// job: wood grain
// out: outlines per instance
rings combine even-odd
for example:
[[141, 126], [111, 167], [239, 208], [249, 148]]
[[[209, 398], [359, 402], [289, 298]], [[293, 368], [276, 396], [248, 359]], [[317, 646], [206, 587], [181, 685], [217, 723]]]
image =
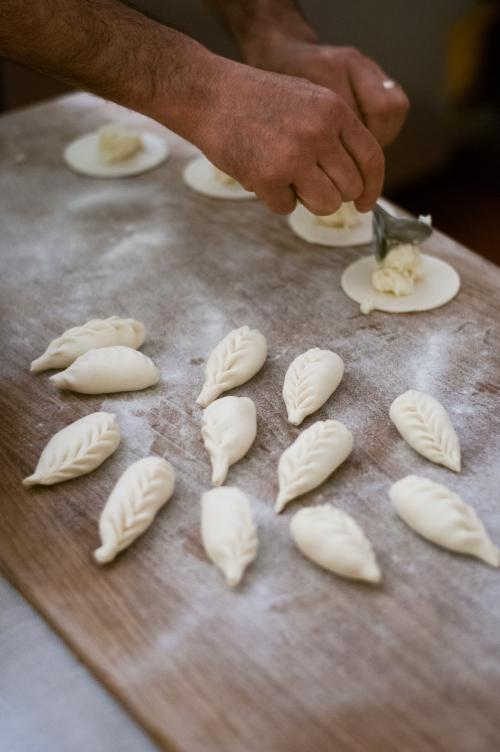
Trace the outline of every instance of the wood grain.
[[[100, 181], [72, 175], [61, 163], [62, 144], [112, 117], [136, 118], [86, 95], [76, 95], [0, 119], [2, 222], [0, 237], [2, 329], [0, 558], [3, 571], [94, 672], [165, 749], [181, 752], [450, 752], [473, 752], [498, 749], [500, 674], [500, 573], [473, 560], [442, 551], [414, 535], [392, 512], [387, 493], [391, 482], [413, 471], [446, 483], [474, 505], [494, 539], [500, 543], [498, 434], [500, 379], [500, 270], [437, 233], [427, 249], [451, 262], [462, 276], [463, 288], [457, 299], [443, 309], [418, 315], [361, 314], [339, 289], [340, 272], [367, 249], [327, 250], [305, 245], [259, 203], [224, 204], [190, 194], [181, 181], [181, 169], [193, 149], [167, 133], [174, 150], [168, 163], [153, 173], [124, 181]], [[209, 350], [229, 329], [249, 323], [268, 336], [269, 360], [256, 378], [234, 392], [255, 399], [259, 422], [258, 437], [248, 457], [230, 469], [228, 481], [248, 492], [259, 527], [260, 553], [237, 593], [230, 592], [203, 553], [199, 532], [199, 498], [209, 485], [210, 467], [199, 434], [200, 410], [194, 405]], [[290, 504], [278, 519], [272, 512], [278, 456], [300, 431], [288, 424], [281, 396], [282, 378], [293, 357], [312, 346], [335, 349], [347, 363], [344, 380], [332, 399], [303, 425], [326, 416], [342, 420], [355, 434], [355, 450], [350, 458], [322, 488]], [[114, 313], [144, 320], [149, 333], [143, 349], [162, 369], [161, 385], [146, 392], [100, 398], [56, 393], [46, 374], [30, 375], [28, 363], [67, 327]], [[132, 460], [152, 453], [168, 457], [177, 470], [176, 492], [151, 529], [112, 565], [100, 570], [92, 559], [100, 510], [116, 479]], [[373, 542], [384, 577], [380, 588], [353, 584], [317, 569], [293, 548], [288, 529], [290, 517], [302, 505], [330, 500], [353, 515]], [[115, 412], [124, 434], [121, 447], [96, 473], [51, 488], [26, 490], [21, 486], [50, 435], [78, 417], [102, 409]], [[425, 461], [404, 444], [387, 417], [391, 400], [409, 387], [428, 391], [445, 404], [461, 438], [464, 468], [460, 477]]]

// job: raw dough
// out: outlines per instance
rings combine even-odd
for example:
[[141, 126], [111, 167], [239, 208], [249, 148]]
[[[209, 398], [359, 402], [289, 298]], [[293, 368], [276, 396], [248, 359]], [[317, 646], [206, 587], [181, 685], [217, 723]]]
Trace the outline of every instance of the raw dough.
[[[314, 215], [299, 202], [295, 210], [289, 216], [287, 220], [291, 228], [297, 235], [308, 243], [331, 247], [355, 246], [370, 243], [373, 237], [373, 229], [372, 225], [373, 217], [372, 212], [364, 213], [359, 213], [351, 203], [345, 203], [337, 213], [323, 217]], [[395, 213], [392, 205], [383, 199], [379, 199], [378, 203], [391, 214]], [[344, 226], [334, 226], [338, 223]]]
[[353, 439], [351, 432], [340, 422], [335, 420], [327, 420], [316, 422], [300, 434], [292, 445], [287, 448], [280, 457], [278, 467], [279, 491], [275, 504], [275, 512], [280, 513], [288, 502], [320, 485], [342, 464], [352, 451]]
[[419, 215], [418, 220], [422, 223], [428, 225], [430, 228], [432, 225], [432, 215]]
[[141, 139], [143, 148], [128, 159], [109, 163], [103, 157], [99, 148], [99, 131], [85, 135], [73, 141], [65, 148], [64, 159], [68, 166], [78, 173], [88, 176], [103, 178], [128, 177], [143, 173], [155, 168], [165, 161], [169, 153], [169, 147], [162, 137], [151, 132], [141, 131]]
[[355, 207], [353, 202], [344, 202], [337, 211], [331, 214], [322, 216], [320, 215], [316, 217], [316, 222], [323, 226], [330, 228], [343, 229], [352, 229], [358, 227], [362, 224], [361, 215]]
[[197, 400], [198, 404], [205, 407], [222, 393], [244, 383], [250, 379], [260, 370], [267, 356], [267, 345], [265, 337], [257, 330], [244, 326], [238, 329], [233, 330], [220, 341], [209, 356], [205, 371], [206, 379], [202, 390]]
[[183, 178], [186, 185], [197, 193], [214, 198], [234, 200], [245, 200], [257, 198], [255, 193], [247, 191], [235, 180], [217, 168], [204, 156], [200, 156], [188, 163], [183, 172]]
[[98, 148], [100, 157], [106, 164], [110, 164], [127, 161], [132, 158], [135, 154], [144, 149], [144, 145], [141, 135], [137, 132], [118, 123], [109, 123], [99, 128], [97, 132], [98, 136]]
[[120, 429], [116, 422], [114, 414], [105, 412], [95, 412], [72, 423], [57, 433], [49, 440], [40, 457], [34, 473], [22, 481], [24, 486], [31, 486], [36, 484], [50, 485], [71, 479], [90, 472], [103, 463], [116, 449], [120, 442]]
[[215, 181], [224, 185], [233, 187], [239, 185], [238, 181], [237, 181], [229, 175], [225, 173], [221, 170], [215, 166], [213, 166], [213, 174]]
[[368, 315], [375, 310], [375, 305], [371, 299], [366, 299], [360, 302], [360, 312], [365, 315]]
[[299, 355], [291, 364], [286, 372], [282, 394], [287, 410], [289, 422], [295, 425], [299, 425], [305, 417], [311, 414], [324, 404], [337, 388], [343, 376], [344, 366], [342, 359], [335, 352], [313, 348]]
[[247, 497], [239, 489], [232, 487], [220, 487], [207, 492], [202, 496], [202, 509], [201, 532], [203, 544], [207, 555], [212, 561], [223, 573], [229, 586], [234, 587], [238, 585], [248, 565], [256, 558], [258, 547], [257, 533]]
[[257, 427], [256, 418], [256, 409], [252, 400], [246, 397], [227, 396], [216, 400], [204, 410], [201, 431], [203, 440], [210, 457], [213, 471], [212, 476], [212, 483], [217, 486], [221, 486], [226, 478], [229, 466], [235, 463], [245, 455], [255, 440]]
[[421, 254], [423, 279], [416, 283], [412, 294], [404, 297], [397, 297], [392, 294], [379, 292], [374, 289], [372, 283], [372, 274], [378, 266], [374, 256], [363, 257], [349, 266], [344, 272], [341, 279], [342, 288], [348, 297], [360, 304], [367, 300], [371, 300], [377, 310], [388, 312], [410, 312], [431, 310], [447, 303], [455, 297], [460, 287], [460, 279], [457, 273], [450, 265], [443, 261], [425, 254]]
[[414, 390], [409, 390], [394, 400], [390, 408], [390, 418], [406, 442], [417, 452], [434, 463], [442, 465], [456, 472], [460, 472], [460, 450], [459, 439], [443, 406], [433, 397], [425, 393]]
[[422, 262], [420, 250], [417, 246], [407, 244], [397, 246], [391, 249], [382, 262], [378, 264], [372, 275], [372, 284], [375, 290], [385, 293], [391, 293], [397, 296], [407, 296], [412, 294], [415, 283], [422, 280]]
[[392, 485], [390, 492], [390, 498], [397, 513], [412, 529], [425, 538], [450, 550], [474, 556], [495, 567], [500, 566], [500, 552], [490, 539], [474, 510], [457, 495], [444, 486], [424, 477], [410, 475]]
[[122, 345], [137, 349], [143, 344], [145, 337], [145, 325], [133, 319], [123, 319], [117, 316], [113, 316], [109, 318], [90, 320], [84, 325], [68, 329], [59, 337], [51, 341], [43, 354], [31, 363], [31, 372], [38, 372], [48, 369], [65, 368], [69, 365], [78, 357], [91, 349], [118, 345]]
[[373, 238], [372, 225], [372, 212], [360, 214], [353, 208], [357, 215], [358, 221], [354, 225], [352, 213], [348, 213], [346, 218], [346, 211], [343, 206], [339, 211], [341, 212], [340, 219], [344, 216], [346, 220], [344, 226], [334, 224], [337, 213], [324, 217], [314, 215], [302, 204], [298, 202], [296, 209], [286, 218], [293, 232], [308, 243], [331, 247], [355, 246], [369, 243]]
[[98, 394], [142, 390], [159, 382], [160, 372], [151, 359], [142, 353], [126, 346], [113, 346], [90, 350], [80, 356], [66, 370], [49, 377], [56, 387], [86, 394]]
[[328, 504], [302, 509], [293, 516], [290, 525], [290, 529], [293, 540], [304, 555], [320, 566], [341, 576], [375, 583], [380, 581], [381, 575], [371, 544], [359, 526], [350, 515]]
[[102, 545], [94, 553], [95, 559], [102, 564], [111, 562], [121, 550], [127, 547], [150, 526], [159, 510], [171, 497], [175, 483], [175, 473], [169, 462], [159, 457], [148, 457], [139, 460], [127, 468], [114, 487], [102, 511], [99, 523], [99, 531]]

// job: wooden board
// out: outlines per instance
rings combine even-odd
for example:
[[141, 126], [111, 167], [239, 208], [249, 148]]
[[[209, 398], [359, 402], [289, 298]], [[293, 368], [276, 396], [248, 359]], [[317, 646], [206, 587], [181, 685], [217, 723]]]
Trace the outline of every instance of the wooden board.
[[[463, 277], [460, 297], [442, 310], [416, 315], [362, 314], [340, 291], [340, 272], [367, 249], [327, 250], [305, 245], [258, 202], [231, 204], [191, 195], [181, 182], [181, 170], [193, 149], [167, 133], [174, 154], [158, 171], [128, 180], [106, 182], [75, 176], [62, 165], [61, 150], [69, 139], [115, 116], [135, 118], [84, 94], [5, 117], [0, 121], [2, 221], [0, 238], [2, 327], [0, 556], [3, 571], [163, 747], [178, 752], [401, 752], [475, 752], [498, 748], [500, 673], [500, 573], [474, 560], [441, 551], [416, 536], [395, 517], [387, 497], [390, 482], [414, 471], [447, 483], [476, 507], [495, 540], [500, 541], [498, 436], [499, 432], [500, 270], [443, 236], [435, 235], [427, 250], [451, 262]], [[260, 553], [238, 593], [229, 592], [203, 553], [199, 533], [199, 497], [209, 484], [209, 466], [199, 435], [199, 409], [194, 405], [208, 351], [231, 328], [247, 323], [262, 329], [269, 341], [269, 359], [260, 374], [237, 392], [257, 401], [259, 434], [248, 457], [230, 470], [229, 481], [248, 492], [259, 525]], [[331, 347], [345, 359], [346, 375], [336, 394], [316, 416], [339, 418], [353, 430], [356, 445], [350, 460], [317, 492], [303, 497], [278, 518], [272, 512], [278, 456], [299, 431], [286, 423], [280, 390], [284, 373], [293, 356], [312, 346]], [[147, 323], [148, 337], [143, 349], [162, 368], [162, 384], [142, 393], [99, 398], [57, 393], [44, 374], [30, 375], [28, 365], [60, 331], [95, 316], [131, 315]], [[168, 457], [179, 475], [175, 494], [151, 530], [111, 567], [99, 570], [92, 561], [100, 510], [116, 479], [132, 460], [151, 453]], [[380, 588], [349, 583], [317, 569], [294, 549], [287, 531], [291, 514], [305, 504], [330, 501], [354, 515], [373, 542], [385, 577]], [[124, 438], [116, 454], [92, 475], [51, 488], [24, 491], [20, 480], [31, 472], [48, 436], [75, 419], [100, 408], [116, 412]], [[404, 444], [387, 418], [391, 399], [409, 387], [429, 391], [446, 405], [463, 443], [463, 471], [460, 477], [426, 462]]]

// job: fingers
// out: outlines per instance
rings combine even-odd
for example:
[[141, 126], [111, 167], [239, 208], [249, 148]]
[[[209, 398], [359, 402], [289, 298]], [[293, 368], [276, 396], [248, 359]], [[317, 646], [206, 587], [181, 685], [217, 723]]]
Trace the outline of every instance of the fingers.
[[405, 121], [409, 108], [409, 101], [401, 87], [397, 83], [391, 88], [385, 88], [383, 83], [391, 80], [378, 65], [367, 58], [363, 58], [363, 64], [351, 64], [349, 68], [349, 75], [353, 91], [363, 120], [370, 131], [381, 145], [385, 146], [393, 142]]
[[296, 208], [297, 196], [291, 185], [284, 183], [274, 182], [266, 182], [254, 187], [254, 191], [258, 197], [262, 199], [273, 213], [284, 215], [291, 213]]
[[363, 213], [372, 209], [382, 190], [384, 176], [385, 162], [382, 150], [376, 139], [350, 110], [343, 123], [340, 134], [341, 141], [347, 151], [356, 165], [363, 182], [363, 189], [361, 193], [355, 200], [355, 207]]
[[329, 153], [322, 157], [321, 167], [336, 187], [344, 202], [357, 200], [363, 193], [364, 187], [364, 182], [357, 165], [351, 156], [346, 150], [340, 141], [334, 144], [332, 149]]
[[318, 132], [313, 150], [310, 143], [290, 150], [290, 158], [270, 161], [266, 168], [261, 170], [256, 180], [252, 181], [255, 193], [264, 200], [272, 211], [279, 214], [288, 214], [295, 209], [297, 197], [315, 215], [328, 215], [339, 209], [342, 202], [353, 201], [360, 211], [367, 211], [371, 209], [380, 195], [382, 189], [384, 173], [384, 159], [382, 150], [374, 137], [347, 105], [336, 100], [334, 111]]
[[337, 187], [323, 169], [319, 165], [315, 165], [304, 174], [297, 177], [294, 184], [296, 194], [305, 207], [314, 214], [319, 215], [328, 215], [333, 213], [339, 209], [343, 201], [343, 197]]

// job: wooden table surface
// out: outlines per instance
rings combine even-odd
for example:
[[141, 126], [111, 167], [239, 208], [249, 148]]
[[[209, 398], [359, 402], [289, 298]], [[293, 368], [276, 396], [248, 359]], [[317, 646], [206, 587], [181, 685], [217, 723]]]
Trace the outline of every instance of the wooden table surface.
[[[178, 752], [481, 752], [498, 749], [500, 714], [500, 573], [474, 560], [447, 553], [418, 538], [394, 516], [387, 494], [391, 482], [413, 471], [446, 483], [476, 507], [495, 541], [500, 542], [499, 364], [500, 269], [437, 233], [427, 250], [453, 263], [464, 283], [457, 299], [443, 309], [419, 315], [362, 314], [339, 290], [340, 272], [367, 249], [328, 250], [305, 245], [259, 203], [222, 203], [190, 194], [181, 181], [181, 169], [194, 150], [171, 134], [165, 134], [174, 149], [168, 163], [148, 175], [122, 181], [100, 181], [71, 174], [61, 162], [61, 147], [72, 138], [113, 117], [139, 119], [87, 95], [75, 95], [0, 119], [1, 285], [2, 328], [0, 557], [2, 570], [104, 684], [166, 749]], [[255, 399], [259, 422], [258, 437], [247, 458], [231, 469], [228, 480], [248, 493], [259, 527], [260, 553], [238, 592], [229, 592], [204, 555], [199, 536], [199, 498], [209, 486], [209, 464], [199, 436], [200, 411], [194, 404], [209, 349], [232, 328], [246, 324], [260, 328], [268, 337], [269, 359], [257, 377], [236, 392]], [[353, 430], [356, 445], [350, 458], [322, 488], [291, 504], [280, 518], [272, 512], [278, 456], [299, 432], [287, 423], [281, 397], [282, 377], [292, 357], [312, 346], [332, 348], [344, 358], [347, 371], [337, 393], [314, 418], [338, 418]], [[65, 328], [114, 313], [144, 320], [149, 334], [143, 349], [162, 369], [162, 383], [142, 393], [93, 397], [57, 393], [44, 374], [30, 375], [28, 362]], [[116, 479], [132, 460], [150, 453], [165, 456], [176, 466], [177, 491], [152, 528], [111, 566], [100, 570], [93, 562], [99, 512]], [[384, 579], [380, 588], [351, 583], [323, 572], [301, 557], [289, 538], [289, 517], [303, 505], [331, 501], [358, 519], [375, 546]], [[51, 488], [23, 490], [20, 480], [31, 472], [48, 437], [73, 420], [99, 409], [115, 412], [124, 436], [117, 453], [93, 474]], [[408, 387], [428, 391], [445, 404], [462, 440], [463, 471], [459, 476], [424, 461], [404, 444], [387, 418], [390, 401]]]

